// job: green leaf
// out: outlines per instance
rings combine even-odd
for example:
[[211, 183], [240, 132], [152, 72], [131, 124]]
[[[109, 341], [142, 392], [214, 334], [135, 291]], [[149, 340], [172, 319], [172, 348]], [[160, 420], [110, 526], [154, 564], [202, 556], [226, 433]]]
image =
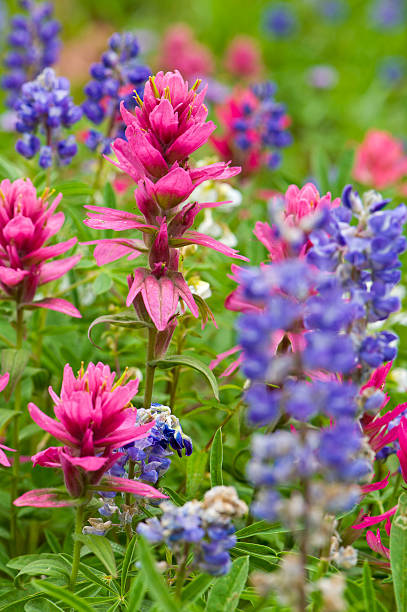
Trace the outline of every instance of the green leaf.
[[101, 572], [92, 567], [88, 566], [82, 562], [79, 565], [79, 571], [90, 581], [102, 587], [107, 589], [113, 593], [117, 595], [116, 591], [111, 585], [112, 580], [106, 580], [105, 575]]
[[223, 485], [223, 476], [222, 474], [223, 456], [222, 429], [223, 428], [219, 428], [216, 432], [211, 446], [210, 457], [210, 470], [211, 486], [213, 487]]
[[142, 574], [140, 574], [132, 580], [131, 586], [129, 591], [127, 608], [128, 612], [139, 610], [145, 594], [147, 587], [146, 583]]
[[399, 499], [398, 509], [394, 517], [390, 534], [390, 559], [393, 578], [394, 589], [398, 612], [404, 612], [407, 608], [407, 493], [402, 493]]
[[69, 180], [58, 183], [54, 187], [56, 193], [61, 192], [64, 197], [79, 197], [91, 195], [93, 194], [93, 190], [88, 184], [78, 181], [73, 180]]
[[336, 182], [336, 191], [335, 195], [340, 196], [344, 187], [350, 180], [353, 166], [354, 158], [355, 153], [353, 149], [348, 149], [343, 152], [338, 163], [338, 172]]
[[54, 612], [55, 610], [63, 612], [63, 609], [52, 602], [46, 598], [40, 597], [40, 598], [27, 602], [24, 607], [24, 612]]
[[237, 608], [240, 597], [247, 580], [249, 565], [249, 557], [237, 558], [233, 563], [230, 572], [225, 576], [218, 579], [211, 590], [207, 601], [206, 612], [233, 612]]
[[160, 605], [162, 612], [179, 612], [179, 608], [172, 598], [170, 593], [162, 577], [157, 570], [154, 557], [146, 540], [142, 536], [139, 540], [139, 557], [141, 564], [143, 575], [146, 583], [149, 589], [150, 596]]
[[273, 531], [270, 525], [267, 521], [262, 520], [254, 523], [235, 532], [236, 539], [241, 539], [256, 535], [260, 533], [268, 532], [272, 533]]
[[376, 612], [376, 598], [373, 584], [372, 579], [371, 571], [367, 560], [365, 560], [363, 568], [363, 586], [364, 606], [366, 610], [369, 610], [369, 612]]
[[117, 206], [116, 195], [112, 186], [108, 181], [105, 185], [103, 192], [104, 200], [104, 204], [102, 205], [112, 208], [116, 208]]
[[0, 173], [2, 176], [2, 178], [8, 178], [13, 181], [26, 175], [25, 171], [23, 170], [15, 164], [4, 158], [0, 156]]
[[125, 595], [127, 579], [129, 569], [133, 559], [135, 547], [136, 546], [137, 538], [135, 534], [127, 547], [125, 556], [123, 562], [121, 572], [121, 595]]
[[93, 291], [95, 295], [99, 295], [109, 291], [113, 283], [112, 277], [103, 272], [98, 275], [93, 284]]
[[[0, 428], [3, 428], [17, 413], [16, 411], [5, 409], [0, 409]], [[19, 414], [21, 413], [20, 411]]]
[[244, 551], [246, 555], [248, 554], [253, 555], [270, 557], [271, 556], [275, 557], [276, 555], [275, 551], [268, 546], [254, 543], [238, 542], [235, 547], [230, 550], [232, 550], [235, 548], [241, 551]]
[[201, 486], [203, 481], [207, 463], [207, 453], [204, 451], [194, 451], [194, 453], [185, 460], [187, 469], [186, 478], [186, 495], [188, 499], [195, 498]]
[[17, 575], [17, 577], [22, 575], [37, 576], [43, 575], [55, 576], [59, 576], [62, 574], [68, 577], [70, 573], [70, 569], [63, 560], [56, 557], [52, 560], [38, 559], [29, 563], [22, 568]]
[[195, 578], [183, 589], [182, 594], [182, 601], [187, 603], [191, 603], [193, 602], [204, 594], [210, 586], [214, 580], [213, 576], [206, 574], [200, 574]]
[[326, 193], [329, 189], [329, 161], [325, 151], [321, 149], [313, 151], [312, 158], [312, 172], [316, 178], [321, 193]]
[[88, 337], [91, 343], [98, 348], [102, 350], [99, 346], [94, 343], [91, 336], [91, 332], [94, 327], [99, 324], [103, 324], [116, 325], [116, 326], [137, 329], [144, 327], [154, 327], [151, 323], [142, 320], [137, 317], [136, 313], [132, 313], [131, 311], [126, 311], [112, 315], [104, 315], [97, 318], [92, 322], [88, 329]]
[[[51, 564], [61, 562], [61, 558], [59, 554], [44, 553], [40, 554], [34, 554], [22, 555], [14, 558], [9, 561], [6, 566], [19, 571], [31, 564], [37, 561], [44, 562]], [[69, 563], [64, 559], [62, 561], [69, 574], [70, 568]]]
[[215, 398], [219, 401], [219, 393], [218, 384], [214, 375], [208, 366], [197, 358], [193, 356], [184, 354], [186, 355], [170, 355], [157, 360], [151, 361], [148, 363], [151, 365], [163, 369], [179, 366], [186, 366], [195, 369], [203, 375], [211, 386]]
[[186, 499], [184, 498], [171, 488], [164, 486], [163, 488], [163, 492], [167, 494], [175, 505], [180, 506], [184, 505], [186, 501]]
[[9, 382], [2, 394], [6, 401], [9, 400], [18, 382], [21, 378], [23, 374], [30, 357], [30, 352], [23, 349], [3, 349], [1, 353], [1, 358], [2, 372], [8, 372], [10, 376]]
[[52, 552], [57, 554], [61, 552], [61, 547], [56, 537], [50, 530], [46, 529], [44, 529], [44, 534], [48, 544]]
[[104, 566], [110, 575], [117, 578], [117, 571], [115, 558], [110, 541], [106, 538], [95, 535], [87, 535], [77, 534], [72, 537], [79, 540], [88, 547]]
[[33, 581], [34, 586], [48, 595], [51, 596], [57, 600], [67, 604], [77, 612], [96, 612], [94, 608], [85, 602], [83, 598], [73, 593], [66, 588], [41, 580], [43, 581]]

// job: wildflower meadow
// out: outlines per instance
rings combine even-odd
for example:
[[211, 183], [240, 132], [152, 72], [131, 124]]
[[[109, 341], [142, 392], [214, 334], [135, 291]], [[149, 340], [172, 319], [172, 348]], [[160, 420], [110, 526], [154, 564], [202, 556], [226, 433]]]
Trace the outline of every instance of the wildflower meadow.
[[407, 612], [407, 322], [406, 305], [407, 141], [407, 6], [406, 0], [210, 0], [206, 1], [82, 0], [0, 0], [0, 611], [25, 612]]

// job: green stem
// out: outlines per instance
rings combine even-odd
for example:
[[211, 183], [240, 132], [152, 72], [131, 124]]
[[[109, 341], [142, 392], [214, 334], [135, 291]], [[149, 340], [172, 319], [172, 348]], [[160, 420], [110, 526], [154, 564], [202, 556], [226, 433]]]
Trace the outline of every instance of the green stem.
[[[75, 586], [79, 568], [80, 554], [82, 543], [79, 539], [75, 539], [73, 549], [73, 559], [69, 587], [70, 590], [74, 591]], [[74, 534], [77, 535], [81, 535], [82, 531], [84, 515], [85, 507], [84, 505], [79, 505], [76, 509], [75, 529]]]
[[[105, 157], [101, 154], [99, 158], [97, 169], [95, 175], [95, 179], [93, 187], [95, 191], [99, 190], [101, 178], [105, 160]], [[115, 123], [116, 117], [117, 112], [115, 107], [113, 107], [112, 113], [110, 117], [106, 128], [105, 137], [110, 138], [112, 134]]]
[[176, 576], [176, 580], [175, 597], [179, 602], [181, 599], [182, 588], [184, 584], [187, 572], [187, 560], [189, 549], [189, 544], [185, 544], [184, 551], [183, 559], [179, 567]]
[[[18, 495], [18, 486], [20, 474], [20, 459], [19, 436], [19, 420], [21, 409], [21, 378], [16, 385], [14, 393], [14, 409], [15, 413], [12, 426], [12, 446], [15, 450], [12, 467], [11, 490], [10, 523], [10, 538], [12, 553], [16, 554], [18, 550], [17, 540], [18, 536], [17, 525], [17, 509], [13, 503]], [[16, 349], [21, 350], [23, 339], [23, 309], [16, 303]]]
[[[151, 366], [149, 362], [153, 360], [155, 356], [155, 344], [157, 332], [156, 328], [150, 327], [148, 329], [148, 342], [146, 362], [145, 382], [144, 401], [144, 408], [148, 409], [151, 405], [155, 370], [155, 366]], [[134, 478], [135, 468], [135, 462], [129, 459], [129, 467], [128, 476], [129, 480]], [[126, 493], [125, 500], [126, 505], [131, 505], [131, 493]], [[126, 536], [131, 539], [131, 532], [129, 529]]]
[[150, 365], [150, 361], [153, 361], [155, 356], [155, 344], [157, 332], [155, 328], [148, 328], [148, 343], [146, 363], [145, 383], [144, 398], [144, 408], [149, 409], [151, 405], [153, 391], [153, 387], [155, 371], [155, 366]]

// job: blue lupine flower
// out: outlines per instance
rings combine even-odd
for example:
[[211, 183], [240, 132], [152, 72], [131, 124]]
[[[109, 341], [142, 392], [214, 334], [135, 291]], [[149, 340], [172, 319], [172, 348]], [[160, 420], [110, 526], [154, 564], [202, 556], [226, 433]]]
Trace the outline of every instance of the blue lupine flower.
[[155, 517], [138, 524], [137, 531], [153, 543], [164, 542], [170, 550], [178, 555], [183, 554], [186, 544], [193, 553], [193, 565], [203, 571], [213, 575], [223, 575], [229, 571], [231, 563], [229, 551], [236, 543], [235, 530], [231, 520], [241, 516], [247, 512], [247, 505], [239, 499], [233, 487], [218, 486], [213, 488], [206, 493], [202, 502], [194, 500], [186, 503], [182, 506], [176, 506], [169, 502], [164, 502], [159, 505], [163, 513], [160, 518]]
[[404, 0], [375, 0], [371, 8], [370, 12], [373, 23], [378, 28], [386, 30], [394, 28], [404, 23], [406, 18], [406, 10]]
[[35, 80], [25, 83], [15, 104], [17, 115], [16, 130], [24, 135], [17, 141], [16, 148], [17, 152], [29, 159], [35, 156], [39, 151], [39, 165], [43, 168], [49, 168], [54, 161], [61, 165], [68, 165], [77, 152], [77, 146], [74, 135], [64, 136], [64, 129], [72, 127], [81, 118], [82, 114], [80, 107], [75, 106], [69, 92], [70, 86], [68, 79], [57, 77], [51, 68], [46, 68]]
[[296, 18], [291, 8], [285, 3], [272, 3], [265, 13], [265, 26], [267, 30], [277, 37], [281, 37], [283, 38], [291, 35], [296, 27]]
[[2, 78], [2, 86], [10, 92], [7, 103], [12, 109], [18, 98], [22, 85], [38, 76], [45, 68], [53, 65], [58, 59], [61, 43], [58, 36], [61, 27], [59, 22], [53, 18], [53, 7], [50, 2], [38, 3], [31, 0], [20, 0], [20, 6], [27, 11], [27, 14], [17, 14], [11, 20], [11, 30], [8, 36], [8, 44], [11, 50], [5, 55], [4, 63], [9, 72]]
[[95, 130], [90, 130], [86, 140], [86, 145], [92, 150], [100, 149], [103, 154], [110, 153], [110, 144], [116, 137], [125, 138], [125, 124], [121, 121], [120, 112], [120, 104], [122, 100], [127, 110], [133, 110], [136, 104], [134, 93], [142, 97], [145, 82], [151, 73], [149, 68], [138, 63], [139, 47], [136, 37], [130, 32], [114, 33], [109, 40], [109, 49], [102, 54], [101, 62], [92, 65], [90, 71], [92, 80], [88, 82], [84, 89], [87, 98], [82, 105], [83, 112], [92, 123], [99, 125], [107, 118], [109, 118], [107, 132], [103, 134]]

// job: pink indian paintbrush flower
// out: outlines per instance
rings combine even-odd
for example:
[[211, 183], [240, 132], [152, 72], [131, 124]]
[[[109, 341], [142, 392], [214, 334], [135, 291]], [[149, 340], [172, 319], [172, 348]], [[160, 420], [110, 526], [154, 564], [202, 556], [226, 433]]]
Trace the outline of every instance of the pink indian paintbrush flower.
[[224, 63], [226, 68], [231, 74], [240, 78], [258, 78], [263, 69], [263, 64], [259, 47], [257, 40], [249, 36], [239, 35], [234, 38], [230, 43], [227, 49]]
[[[341, 203], [339, 198], [332, 199], [330, 193], [321, 196], [315, 186], [311, 182], [300, 188], [295, 185], [289, 186], [284, 196], [284, 206], [281, 214], [280, 225], [278, 229], [266, 222], [257, 222], [255, 226], [254, 235], [267, 249], [269, 259], [273, 262], [280, 262], [289, 257], [289, 245], [284, 236], [285, 231], [289, 232], [299, 227], [303, 219], [314, 214], [318, 214], [325, 208], [336, 208]], [[242, 268], [234, 264], [231, 269], [232, 273], [229, 277], [237, 283], [238, 287], [226, 298], [225, 307], [230, 310], [243, 313], [252, 312], [261, 312], [261, 305], [254, 305], [246, 300], [241, 286], [240, 275]], [[216, 367], [225, 358], [240, 351], [241, 347], [237, 346], [220, 355], [210, 363], [211, 368]], [[289, 334], [288, 338], [294, 350], [297, 350], [303, 346], [302, 334]], [[230, 376], [240, 365], [242, 357], [238, 356], [233, 362], [220, 376]], [[280, 331], [275, 331], [272, 337], [272, 349], [275, 351], [284, 337], [284, 333]], [[305, 240], [298, 254], [299, 258], [304, 258], [307, 252], [312, 245], [309, 240]], [[271, 200], [271, 206], [277, 205], [277, 201], [281, 201], [281, 197], [277, 197]]]
[[[31, 417], [40, 427], [62, 442], [64, 446], [50, 447], [32, 457], [33, 464], [45, 467], [59, 468], [63, 470], [66, 488], [70, 496], [75, 498], [84, 497], [97, 485], [102, 486], [106, 490], [128, 491], [143, 496], [166, 497], [150, 486], [123, 478], [115, 479], [105, 474], [123, 454], [115, 450], [133, 441], [146, 437], [154, 422], [142, 425], [136, 425], [137, 412], [130, 403], [138, 388], [138, 381], [134, 380], [124, 384], [121, 380], [114, 382], [115, 375], [108, 366], [99, 362], [96, 366], [91, 362], [84, 371], [83, 365], [76, 378], [68, 363], [65, 367], [60, 397], [50, 387], [49, 391], [54, 403], [55, 419], [48, 416], [32, 403], [28, 406]], [[14, 501], [15, 505], [73, 505], [70, 499], [60, 499], [49, 490], [38, 490], [27, 493]]]
[[[4, 454], [4, 450], [15, 452], [15, 449], [10, 448], [2, 444], [0, 444], [0, 465], [2, 465], [5, 467], [10, 467], [10, 463], [5, 453]], [[0, 376], [0, 392], [4, 390], [7, 385], [9, 381], [9, 375], [10, 374], [6, 373], [5, 374]]]
[[402, 141], [394, 137], [389, 132], [372, 129], [368, 131], [363, 142], [357, 149], [355, 162], [353, 170], [353, 175], [356, 180], [364, 184], [380, 189], [399, 183], [400, 180], [407, 177], [407, 156], [404, 151]]
[[215, 128], [213, 122], [206, 120], [207, 110], [203, 103], [206, 90], [196, 93], [197, 83], [191, 90], [178, 71], [171, 73], [159, 73], [146, 84], [142, 101], [133, 115], [122, 105], [121, 112], [127, 127], [126, 140], [116, 139], [112, 146], [118, 161], [116, 165], [137, 182], [135, 197], [141, 215], [100, 206], [87, 206], [88, 218], [83, 222], [94, 229], [137, 230], [142, 232], [143, 242], [137, 239], [105, 239], [86, 244], [96, 244], [95, 257], [99, 266], [127, 255], [131, 260], [144, 251], [148, 256], [149, 267], [140, 267], [128, 278], [129, 286], [127, 306], [133, 304], [141, 317], [152, 322], [160, 333], [165, 332], [166, 336], [161, 338], [161, 351], [167, 345], [169, 334], [174, 332], [173, 320], [176, 315], [179, 299], [183, 300], [196, 318], [200, 312], [185, 279], [178, 268], [179, 248], [192, 244], [206, 246], [226, 255], [245, 260], [238, 252], [211, 237], [191, 229], [196, 216], [203, 208], [217, 206], [223, 203], [186, 203], [195, 188], [206, 180], [226, 179], [238, 173], [241, 168], [231, 168], [224, 162], [193, 168], [189, 162], [189, 155], [205, 143]]
[[49, 261], [55, 257], [64, 253], [73, 247], [78, 240], [75, 238], [53, 245], [44, 246], [59, 230], [64, 222], [64, 213], [55, 211], [62, 197], [60, 193], [52, 203], [47, 202], [51, 193], [47, 189], [42, 196], [38, 197], [35, 188], [29, 179], [19, 179], [13, 182], [5, 178], [0, 184], [0, 298], [15, 300], [19, 307], [38, 307], [59, 311], [74, 317], [81, 317], [79, 311], [67, 301], [59, 298], [47, 298], [34, 301], [37, 288], [62, 276], [72, 268], [79, 260], [82, 255], [76, 255], [63, 259]]
[[165, 31], [159, 55], [156, 61], [156, 65], [167, 70], [172, 70], [177, 69], [188, 79], [192, 79], [210, 75], [214, 69], [214, 64], [212, 55], [209, 49], [195, 39], [192, 29], [187, 24], [180, 23], [171, 26]]

